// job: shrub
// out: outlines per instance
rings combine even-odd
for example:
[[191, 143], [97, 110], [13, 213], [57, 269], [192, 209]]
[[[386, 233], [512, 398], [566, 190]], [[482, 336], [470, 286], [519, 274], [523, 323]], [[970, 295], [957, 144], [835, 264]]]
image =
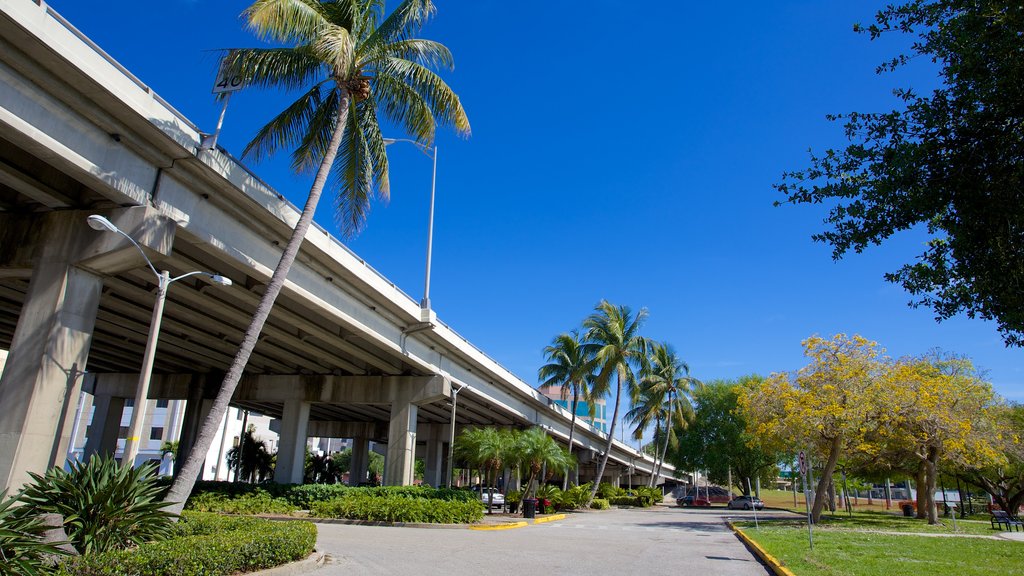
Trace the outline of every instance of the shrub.
[[561, 494], [561, 490], [555, 486], [545, 484], [538, 487], [535, 492], [535, 497], [539, 499], [548, 500], [555, 502], [559, 500]]
[[65, 553], [55, 544], [45, 543], [40, 539], [47, 528], [37, 516], [28, 515], [13, 506], [17, 498], [6, 498], [6, 490], [0, 493], [0, 560], [0, 574], [16, 574], [30, 576], [44, 573], [43, 568], [49, 558], [56, 557]]
[[633, 494], [637, 498], [638, 506], [647, 507], [653, 506], [664, 499], [663, 493], [660, 488], [644, 487], [634, 489]]
[[284, 498], [273, 498], [266, 490], [258, 489], [253, 492], [239, 495], [233, 498], [225, 495], [213, 492], [202, 493], [190, 497], [186, 505], [187, 509], [203, 512], [212, 512], [234, 514], [289, 514], [296, 510], [296, 506]]
[[292, 487], [285, 495], [292, 503], [301, 509], [309, 509], [313, 502], [325, 501], [335, 499], [341, 496], [349, 490], [355, 489], [343, 484], [306, 484]]
[[608, 483], [601, 483], [598, 488], [597, 497], [605, 499], [609, 499], [613, 497], [626, 495], [626, 491], [619, 487], [614, 486]]
[[484, 505], [475, 499], [466, 501], [414, 498], [399, 495], [377, 496], [353, 491], [340, 498], [328, 502], [313, 502], [310, 509], [312, 516], [386, 522], [437, 523], [447, 524], [476, 522], [483, 518]]
[[607, 500], [610, 505], [621, 506], [631, 506], [640, 507], [641, 504], [638, 498], [634, 496], [623, 495], [621, 496], [614, 496], [607, 499]]
[[522, 492], [518, 490], [510, 490], [505, 495], [505, 502], [509, 504], [517, 504], [521, 502], [522, 498]]
[[586, 504], [589, 497], [592, 486], [591, 482], [580, 486], [573, 486], [562, 492], [556, 502], [561, 509], [576, 509], [583, 508]]
[[33, 482], [24, 488], [18, 499], [31, 514], [54, 513], [64, 516], [64, 528], [72, 545], [82, 554], [86, 554], [126, 548], [165, 538], [170, 534], [175, 516], [163, 510], [168, 504], [158, 500], [162, 490], [157, 482], [155, 465], [147, 464], [137, 468], [119, 465], [112, 457], [92, 457], [85, 463], [69, 462], [70, 472], [54, 466], [42, 476], [32, 473]]
[[610, 508], [610, 504], [608, 500], [603, 498], [595, 498], [591, 503], [590, 508], [600, 510], [605, 510]]
[[119, 576], [127, 574], [134, 576], [218, 576], [264, 569], [304, 558], [312, 552], [316, 537], [316, 528], [312, 523], [299, 521], [279, 522], [250, 518], [226, 518], [187, 512], [177, 531], [181, 536], [167, 541], [145, 544], [134, 550], [116, 551], [77, 557], [64, 562], [59, 568], [59, 576]]

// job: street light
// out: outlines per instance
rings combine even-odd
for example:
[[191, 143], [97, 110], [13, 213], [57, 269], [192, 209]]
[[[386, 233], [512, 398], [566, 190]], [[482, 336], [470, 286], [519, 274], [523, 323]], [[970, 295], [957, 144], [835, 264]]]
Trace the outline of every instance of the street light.
[[446, 487], [451, 489], [452, 483], [454, 447], [456, 423], [456, 417], [457, 395], [462, 389], [468, 387], [468, 385], [462, 384], [460, 385], [455, 382], [451, 382], [452, 386], [452, 405], [450, 431], [450, 437], [447, 472]]
[[433, 169], [428, 226], [428, 232], [424, 296], [421, 302], [421, 322], [430, 322], [431, 305], [429, 296], [430, 286], [433, 229], [436, 182], [437, 154], [437, 146], [429, 147], [415, 140], [400, 138], [383, 138], [385, 146], [400, 142], [406, 142], [414, 145], [433, 160]]
[[159, 273], [140, 245], [130, 236], [101, 215], [89, 215], [87, 219], [88, 225], [95, 230], [103, 232], [110, 232], [119, 234], [131, 242], [141, 253], [147, 265], [157, 278], [158, 282], [157, 298], [153, 310], [150, 328], [135, 397], [135, 405], [133, 409], [129, 430], [122, 456], [122, 463], [126, 462], [133, 466], [139, 447], [141, 430], [144, 417], [155, 354], [167, 291], [171, 283], [190, 276], [201, 275], [208, 276], [213, 283], [229, 287], [232, 283], [230, 279], [220, 275], [202, 271], [194, 271], [172, 278], [166, 269]]

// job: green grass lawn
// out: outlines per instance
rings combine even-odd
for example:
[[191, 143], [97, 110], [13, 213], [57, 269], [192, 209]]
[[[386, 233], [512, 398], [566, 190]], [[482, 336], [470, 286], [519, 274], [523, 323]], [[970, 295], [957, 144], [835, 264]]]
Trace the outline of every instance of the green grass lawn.
[[[993, 529], [989, 521], [969, 520], [957, 519], [955, 531], [952, 518], [940, 518], [941, 524], [929, 526], [928, 521], [876, 512], [854, 512], [852, 516], [837, 512], [834, 517], [827, 512], [822, 515], [820, 523], [815, 526], [815, 530], [830, 531], [844, 530], [849, 531], [859, 531], [960, 534], [992, 536], [999, 532]], [[791, 520], [779, 521], [769, 521], [774, 525], [806, 529], [806, 519], [795, 517]], [[753, 522], [744, 522], [740, 527], [753, 526]]]
[[809, 550], [806, 526], [793, 526], [762, 524], [761, 528], [743, 527], [744, 532], [798, 576], [915, 576], [936, 575], [983, 576], [995, 574], [1008, 575], [1024, 575], [1024, 543], [1020, 542], [961, 537], [937, 537], [868, 533], [837, 529], [816, 529], [814, 535], [814, 551]]

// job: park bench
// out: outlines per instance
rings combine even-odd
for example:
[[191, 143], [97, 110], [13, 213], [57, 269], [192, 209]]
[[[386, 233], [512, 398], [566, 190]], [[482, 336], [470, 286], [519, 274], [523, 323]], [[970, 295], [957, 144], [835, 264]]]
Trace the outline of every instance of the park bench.
[[994, 510], [991, 512], [992, 516], [990, 520], [993, 529], [997, 529], [1005, 524], [1008, 531], [1015, 529], [1019, 531], [1024, 527], [1024, 521], [1011, 517], [1006, 511], [1000, 510]]

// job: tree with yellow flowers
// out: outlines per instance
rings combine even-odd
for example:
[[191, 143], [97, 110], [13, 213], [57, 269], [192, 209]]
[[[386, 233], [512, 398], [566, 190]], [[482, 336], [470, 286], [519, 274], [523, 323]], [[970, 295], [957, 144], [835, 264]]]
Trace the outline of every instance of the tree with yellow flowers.
[[858, 335], [837, 334], [830, 339], [814, 336], [802, 342], [809, 364], [794, 375], [774, 374], [753, 389], [751, 394], [742, 398], [740, 403], [756, 441], [765, 445], [788, 446], [790, 451], [806, 448], [823, 461], [812, 507], [812, 522], [818, 521], [827, 499], [827, 488], [842, 453], [865, 449], [865, 439], [870, 435], [877, 435], [892, 419], [884, 397], [885, 367], [883, 352], [877, 344]]
[[918, 517], [928, 519], [929, 525], [938, 523], [935, 496], [940, 461], [957, 468], [975, 468], [1002, 460], [1002, 456], [993, 447], [991, 441], [991, 427], [996, 398], [990, 385], [981, 378], [968, 358], [933, 354], [926, 357], [903, 359], [893, 364], [888, 371], [887, 395], [894, 410], [893, 428], [899, 432], [889, 440], [905, 445], [916, 469]]

